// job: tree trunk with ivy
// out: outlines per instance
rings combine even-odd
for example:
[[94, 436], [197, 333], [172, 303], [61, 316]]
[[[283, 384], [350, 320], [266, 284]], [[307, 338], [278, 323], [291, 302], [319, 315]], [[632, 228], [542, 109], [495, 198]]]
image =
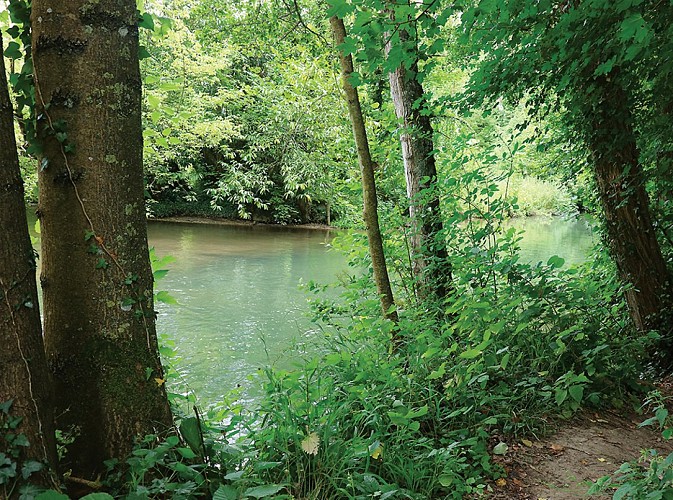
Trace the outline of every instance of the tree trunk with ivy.
[[44, 294], [44, 323], [47, 357], [55, 382], [57, 425], [62, 430], [74, 428], [77, 436], [67, 455], [74, 475], [89, 477], [103, 470], [103, 460], [122, 457], [130, 452], [136, 437], [163, 430], [172, 423], [163, 380], [164, 376], [158, 353], [153, 304], [153, 280], [148, 254], [142, 171], [141, 82], [138, 59], [138, 21], [135, 0], [114, 0], [59, 2], [35, 0], [32, 7], [33, 47], [37, 124], [42, 146], [39, 179], [40, 194], [38, 215], [41, 221], [43, 257], [41, 281]]
[[[380, 298], [383, 316], [395, 322], [399, 321], [388, 273], [378, 217], [378, 205], [373, 162], [371, 156], [367, 134], [358, 93], [349, 80], [354, 70], [351, 56], [339, 51], [342, 83], [346, 99], [360, 166], [363, 195], [363, 219], [365, 224], [375, 283]], [[333, 15], [330, 21], [336, 45], [343, 45], [346, 35], [343, 20]]]
[[[649, 197], [645, 188], [645, 178], [640, 160], [628, 97], [620, 85], [616, 69], [610, 78], [605, 77], [599, 78], [594, 97], [590, 113], [583, 118], [591, 126], [588, 136], [588, 142], [593, 158], [595, 177], [604, 214], [608, 246], [616, 263], [621, 279], [630, 286], [626, 291], [626, 299], [633, 322], [639, 331], [658, 330], [664, 337], [664, 344], [669, 351], [673, 346], [671, 339], [673, 329], [671, 307], [673, 303], [673, 284], [658, 241], [650, 213]], [[672, 364], [673, 352], [660, 352], [658, 356], [666, 358], [665, 364]]]
[[[40, 462], [46, 466], [43, 471], [30, 477], [31, 482], [49, 487], [51, 480], [49, 469], [54, 470], [57, 464], [53, 420], [53, 401], [50, 378], [44, 351], [35, 274], [36, 270], [35, 257], [29, 236], [24, 197], [24, 188], [19, 167], [15, 137], [12, 105], [9, 98], [5, 73], [4, 58], [0, 55], [0, 346], [0, 405], [6, 405], [11, 399], [12, 403], [8, 410], [11, 417], [21, 417], [21, 423], [14, 432], [23, 434], [30, 443], [29, 447], [19, 447], [23, 450], [18, 458], [23, 464], [31, 460]], [[3, 424], [8, 422], [7, 412], [0, 411], [0, 448], [6, 455], [10, 453]]]
[[436, 186], [437, 178], [433, 140], [433, 129], [428, 115], [422, 112], [424, 95], [422, 86], [416, 77], [418, 73], [418, 61], [416, 43], [411, 38], [408, 31], [398, 25], [396, 32], [387, 34], [386, 56], [390, 59], [393, 48], [411, 53], [414, 58], [408, 70], [403, 61], [389, 75], [390, 91], [396, 114], [401, 128], [399, 134], [404, 166], [411, 224], [410, 247], [412, 255], [412, 270], [417, 282], [417, 295], [422, 299], [433, 296], [440, 301], [446, 296], [451, 278], [451, 272], [447, 259], [446, 243], [442, 240], [443, 225], [441, 219], [439, 198]]

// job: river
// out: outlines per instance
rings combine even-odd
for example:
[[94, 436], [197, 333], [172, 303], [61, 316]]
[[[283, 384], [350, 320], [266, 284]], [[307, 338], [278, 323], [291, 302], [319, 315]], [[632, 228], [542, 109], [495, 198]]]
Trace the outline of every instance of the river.
[[[345, 258], [327, 245], [334, 234], [320, 230], [162, 222], [149, 223], [149, 241], [159, 257], [169, 255], [176, 259], [167, 267], [171, 270], [156, 286], [157, 290], [166, 290], [178, 301], [178, 305], [158, 304], [158, 330], [162, 338], [175, 344], [176, 357], [167, 359], [181, 374], [182, 387], [197, 395], [200, 403], [205, 406], [216, 404], [233, 389], [240, 388], [241, 400], [254, 399], [258, 390], [249, 375], [269, 363], [289, 367], [302, 351], [315, 352], [312, 341], [321, 335], [306, 317], [308, 309], [306, 292], [299, 286], [312, 280], [319, 283], [331, 283], [347, 266]], [[570, 264], [584, 261], [594, 241], [589, 226], [585, 221], [554, 218], [527, 218], [513, 220], [512, 225], [526, 231], [521, 242], [523, 261], [545, 261], [552, 255], [560, 255]]]

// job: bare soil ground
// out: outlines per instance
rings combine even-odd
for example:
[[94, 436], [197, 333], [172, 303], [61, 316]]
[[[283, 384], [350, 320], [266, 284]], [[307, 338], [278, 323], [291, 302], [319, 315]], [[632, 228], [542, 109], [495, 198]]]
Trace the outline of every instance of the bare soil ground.
[[[491, 499], [502, 499], [562, 500], [588, 498], [586, 493], [592, 482], [603, 476], [614, 473], [622, 463], [637, 459], [643, 450], [653, 448], [665, 456], [673, 451], [673, 443], [662, 439], [660, 433], [650, 427], [639, 428], [638, 424], [646, 418], [638, 415], [622, 416], [613, 411], [581, 415], [552, 436], [540, 441], [521, 440], [511, 444], [507, 454], [495, 458], [505, 469], [508, 475], [494, 484]], [[591, 498], [611, 498], [611, 493], [603, 496], [594, 496]]]

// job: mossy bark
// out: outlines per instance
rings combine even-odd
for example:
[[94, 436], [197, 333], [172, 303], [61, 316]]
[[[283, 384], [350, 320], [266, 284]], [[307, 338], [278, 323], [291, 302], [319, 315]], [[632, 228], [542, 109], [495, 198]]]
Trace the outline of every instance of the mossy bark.
[[[41, 475], [31, 477], [31, 482], [49, 486], [51, 482], [50, 470], [54, 471], [57, 464], [53, 422], [53, 399], [50, 379], [44, 350], [35, 275], [35, 258], [29, 236], [24, 197], [24, 189], [19, 167], [14, 131], [13, 112], [7, 89], [4, 59], [0, 54], [0, 346], [0, 403], [13, 399], [10, 415], [24, 418], [17, 430], [28, 438], [31, 447], [25, 449], [19, 460], [37, 460], [48, 466]], [[0, 49], [4, 46], [0, 35]]]
[[32, 11], [33, 45], [38, 123], [43, 147], [39, 177], [43, 259], [41, 280], [44, 296], [45, 345], [55, 384], [58, 428], [73, 426], [80, 432], [68, 455], [73, 473], [85, 477], [102, 471], [105, 458], [123, 458], [131, 449], [135, 438], [171, 426], [171, 415], [162, 381], [163, 371], [159, 359], [153, 307], [153, 280], [149, 261], [143, 189], [141, 107], [141, 82], [138, 59], [138, 30], [135, 0], [84, 0], [61, 2], [34, 0]]
[[[371, 157], [366, 129], [357, 89], [352, 86], [349, 79], [354, 70], [351, 56], [339, 51], [342, 83], [346, 99], [360, 166], [363, 195], [363, 219], [365, 223], [369, 249], [377, 292], [380, 298], [383, 316], [397, 323], [398, 318], [386, 263], [377, 210], [378, 205], [374, 169], [374, 164]], [[335, 16], [329, 19], [337, 46], [343, 44], [346, 36], [345, 26], [342, 20]]]
[[[387, 33], [386, 56], [390, 53], [393, 42], [404, 45], [407, 53], [417, 56], [407, 69], [404, 63], [389, 73], [390, 92], [400, 128], [399, 135], [403, 159], [411, 225], [410, 247], [412, 255], [412, 270], [418, 284], [417, 295], [422, 299], [434, 296], [438, 300], [444, 299], [450, 289], [451, 271], [447, 257], [446, 245], [442, 238], [443, 226], [441, 218], [439, 197], [437, 189], [437, 173], [434, 152], [432, 124], [428, 115], [422, 112], [424, 93], [421, 83], [417, 80], [418, 68], [417, 48], [415, 41], [411, 39], [402, 22], [396, 29], [395, 34]], [[390, 14], [395, 23], [394, 10], [390, 10]]]
[[595, 104], [584, 118], [584, 122], [591, 126], [588, 136], [588, 143], [592, 154], [596, 181], [604, 214], [608, 246], [617, 266], [621, 279], [630, 286], [625, 292], [630, 314], [638, 331], [658, 330], [664, 337], [664, 349], [656, 354], [667, 365], [673, 365], [673, 325], [671, 308], [673, 304], [673, 284], [656, 235], [649, 208], [650, 201], [645, 186], [645, 176], [642, 167], [627, 94], [620, 85], [617, 70], [611, 76], [599, 78], [593, 95]]

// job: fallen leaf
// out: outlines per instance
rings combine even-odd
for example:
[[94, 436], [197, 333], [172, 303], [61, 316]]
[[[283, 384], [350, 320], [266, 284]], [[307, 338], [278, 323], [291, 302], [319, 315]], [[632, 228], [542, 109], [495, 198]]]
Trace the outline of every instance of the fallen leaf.
[[508, 445], [503, 442], [499, 442], [493, 449], [493, 453], [497, 455], [504, 455], [507, 453], [508, 449]]
[[533, 445], [532, 441], [526, 439], [522, 439], [521, 442], [521, 443], [527, 447], [532, 447]]
[[564, 447], [561, 445], [555, 444], [551, 444], [550, 447], [552, 451], [559, 452], [564, 451]]
[[600, 462], [605, 462], [608, 461], [604, 458], [598, 458], [597, 460]]
[[500, 478], [496, 480], [496, 485], [499, 487], [503, 487], [507, 485], [507, 481], [503, 478]]

